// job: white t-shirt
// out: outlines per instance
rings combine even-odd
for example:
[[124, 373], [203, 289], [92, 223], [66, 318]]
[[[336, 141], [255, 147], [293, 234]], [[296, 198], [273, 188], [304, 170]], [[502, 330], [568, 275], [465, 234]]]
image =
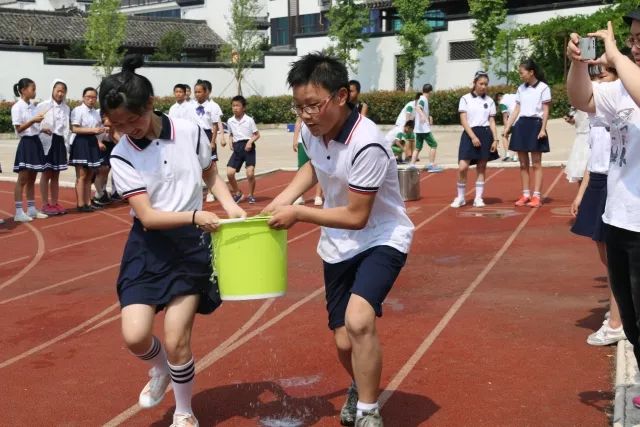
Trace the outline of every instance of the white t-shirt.
[[201, 104], [197, 102], [193, 102], [191, 105], [193, 109], [193, 117], [196, 123], [202, 128], [208, 130], [212, 129], [212, 124], [220, 122], [220, 116], [218, 112], [219, 108], [219, 105], [218, 108], [211, 101], [206, 100], [205, 102]]
[[[11, 111], [12, 123], [14, 126], [19, 126], [31, 120], [35, 116], [36, 107], [31, 104], [26, 102], [21, 98], [12, 106]], [[40, 123], [34, 123], [28, 128], [19, 133], [16, 132], [18, 136], [34, 136], [40, 133]]]
[[[126, 135], [122, 136], [119, 143], [115, 146], [110, 157], [114, 183], [118, 191], [125, 199], [146, 192], [149, 196], [153, 209], [170, 212], [194, 211], [202, 209], [202, 171], [211, 167], [211, 148], [205, 133], [192, 122], [181, 119], [172, 119], [162, 114], [162, 128], [158, 139], [151, 140], [135, 140]], [[135, 212], [131, 209], [131, 215], [135, 217]]]
[[545, 83], [541, 81], [537, 81], [534, 85], [522, 84], [519, 87], [516, 94], [516, 101], [520, 106], [520, 112], [519, 116], [526, 117], [536, 117], [543, 118], [543, 104], [550, 103], [551, 101], [551, 92], [549, 86]]
[[515, 108], [516, 104], [516, 94], [504, 94], [501, 100], [500, 101], [500, 112], [502, 113], [507, 112], [509, 116], [510, 115], [512, 114]]
[[181, 119], [192, 120], [196, 119], [193, 116], [195, 112], [193, 106], [190, 102], [184, 101], [181, 103], [175, 102], [171, 107], [168, 114], [170, 118], [175, 119]]
[[627, 92], [621, 81], [617, 80], [613, 82], [604, 82], [593, 85], [594, 100], [596, 107], [596, 115], [601, 116], [610, 127], [611, 145], [611, 153], [608, 178], [608, 191], [605, 211], [602, 218], [604, 222], [612, 226], [635, 232], [640, 232], [640, 109]]
[[607, 124], [602, 117], [594, 116], [589, 116], [590, 128], [588, 143], [591, 149], [590, 156], [587, 166], [588, 170], [591, 172], [603, 174], [608, 174], [611, 154], [611, 139]]
[[425, 95], [421, 95], [418, 101], [416, 106], [416, 110], [423, 109], [427, 120], [423, 120], [421, 115], [416, 111], [414, 133], [430, 133], [431, 129], [429, 121], [429, 103], [428, 99]]
[[[399, 114], [394, 125], [401, 128], [405, 126], [406, 120], [415, 120], [416, 112], [415, 110], [417, 102], [414, 100], [407, 102]], [[407, 119], [407, 113], [410, 117]]]
[[230, 117], [227, 122], [228, 127], [230, 135], [233, 137], [233, 142], [241, 141], [250, 139], [258, 130], [253, 118], [245, 114], [239, 119], [234, 116]]
[[415, 227], [407, 215], [404, 203], [400, 195], [396, 161], [382, 134], [371, 120], [362, 116], [354, 108], [337, 137], [326, 145], [321, 138], [313, 136], [306, 125], [302, 125], [303, 144], [325, 195], [325, 208], [333, 208], [348, 205], [349, 192], [376, 193], [375, 199], [366, 227], [360, 230], [351, 230], [322, 227], [321, 235], [318, 247], [318, 253], [325, 262], [335, 263], [347, 260], [372, 247], [383, 245], [392, 247], [404, 253], [409, 251]]
[[481, 97], [473, 93], [466, 94], [460, 98], [458, 111], [467, 113], [467, 120], [470, 127], [475, 127], [480, 126], [484, 127], [489, 126], [489, 118], [496, 116], [496, 108], [495, 103], [492, 98], [486, 95]]
[[42, 111], [46, 111], [43, 121], [41, 123], [41, 128], [46, 128], [52, 130], [52, 133], [64, 137], [66, 137], [69, 132], [70, 126], [70, 107], [64, 102], [60, 104], [51, 100], [41, 102], [36, 109], [37, 114]]

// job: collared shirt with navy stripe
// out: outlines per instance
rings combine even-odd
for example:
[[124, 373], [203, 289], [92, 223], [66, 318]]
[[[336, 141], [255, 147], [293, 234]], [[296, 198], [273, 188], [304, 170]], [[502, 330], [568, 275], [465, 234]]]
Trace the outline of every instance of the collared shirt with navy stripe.
[[302, 124], [301, 133], [304, 146], [325, 196], [325, 208], [348, 206], [350, 192], [375, 195], [375, 199], [368, 223], [363, 230], [348, 230], [323, 227], [318, 247], [318, 252], [322, 259], [329, 263], [337, 263], [348, 259], [374, 246], [388, 245], [404, 253], [408, 252], [412, 239], [414, 227], [407, 215], [403, 201], [399, 191], [398, 176], [396, 161], [382, 134], [371, 120], [359, 114], [354, 108], [350, 113], [338, 135], [326, 144], [321, 136], [313, 136], [306, 125]]

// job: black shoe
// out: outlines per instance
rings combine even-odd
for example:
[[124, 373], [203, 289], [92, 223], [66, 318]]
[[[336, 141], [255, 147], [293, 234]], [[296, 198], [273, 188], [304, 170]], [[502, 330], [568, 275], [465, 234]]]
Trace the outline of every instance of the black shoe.
[[90, 208], [93, 213], [95, 211], [104, 209], [104, 206], [100, 205], [96, 203], [92, 200], [91, 205], [88, 206], [89, 210]]
[[81, 213], [90, 213], [95, 211], [88, 205], [83, 205], [85, 206], [79, 206], [77, 207], [77, 211]]
[[113, 192], [110, 197], [111, 201], [121, 201], [122, 199], [122, 197], [117, 192]]
[[92, 204], [100, 206], [104, 206], [108, 205], [112, 203], [112, 201], [108, 194], [109, 193], [104, 192], [102, 196], [99, 198], [94, 197], [92, 200]]

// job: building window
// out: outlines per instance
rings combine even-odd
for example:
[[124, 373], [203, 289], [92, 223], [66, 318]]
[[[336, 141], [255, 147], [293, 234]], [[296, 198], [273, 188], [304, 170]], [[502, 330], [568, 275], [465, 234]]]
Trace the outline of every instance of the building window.
[[282, 46], [290, 44], [290, 40], [289, 17], [283, 17], [271, 19], [271, 46]]
[[181, 16], [180, 9], [170, 9], [172, 10], [157, 11], [138, 13], [133, 14], [137, 16], [158, 17], [173, 18], [181, 18]]
[[378, 33], [382, 31], [382, 23], [381, 10], [377, 9], [371, 9], [369, 15], [369, 25], [363, 28], [363, 33]]
[[302, 34], [319, 33], [326, 32], [328, 27], [326, 18], [320, 13], [313, 14], [307, 14], [299, 16], [299, 33]]
[[447, 27], [446, 14], [441, 10], [429, 10], [425, 12], [425, 18], [432, 30], [445, 30]]
[[476, 51], [475, 44], [474, 40], [467, 40], [469, 41], [449, 42], [449, 60], [454, 61], [480, 59]]

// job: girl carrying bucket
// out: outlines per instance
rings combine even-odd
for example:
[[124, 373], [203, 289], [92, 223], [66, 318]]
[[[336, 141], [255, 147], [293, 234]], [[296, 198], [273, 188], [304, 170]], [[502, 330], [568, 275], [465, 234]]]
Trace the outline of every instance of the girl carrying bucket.
[[[100, 106], [113, 128], [122, 135], [111, 156], [112, 171], [117, 189], [129, 202], [134, 220], [124, 251], [117, 287], [122, 313], [122, 329], [125, 342], [131, 353], [149, 364], [151, 379], [139, 395], [140, 407], [148, 408], [158, 405], [163, 399], [167, 386], [172, 383], [176, 404], [172, 427], [198, 427], [198, 422], [191, 408], [195, 369], [190, 342], [195, 313], [210, 314], [220, 305], [220, 298], [211, 267], [210, 232], [217, 228], [219, 219], [215, 214], [202, 210], [201, 179], [205, 182], [230, 217], [246, 217], [245, 213], [233, 200], [224, 182], [213, 173], [210, 141], [200, 127], [190, 121], [179, 119], [174, 120], [153, 109], [153, 88], [148, 79], [134, 72], [143, 64], [141, 56], [125, 56], [121, 72], [104, 78], [100, 86]], [[152, 332], [155, 313], [165, 309], [164, 346]]]

